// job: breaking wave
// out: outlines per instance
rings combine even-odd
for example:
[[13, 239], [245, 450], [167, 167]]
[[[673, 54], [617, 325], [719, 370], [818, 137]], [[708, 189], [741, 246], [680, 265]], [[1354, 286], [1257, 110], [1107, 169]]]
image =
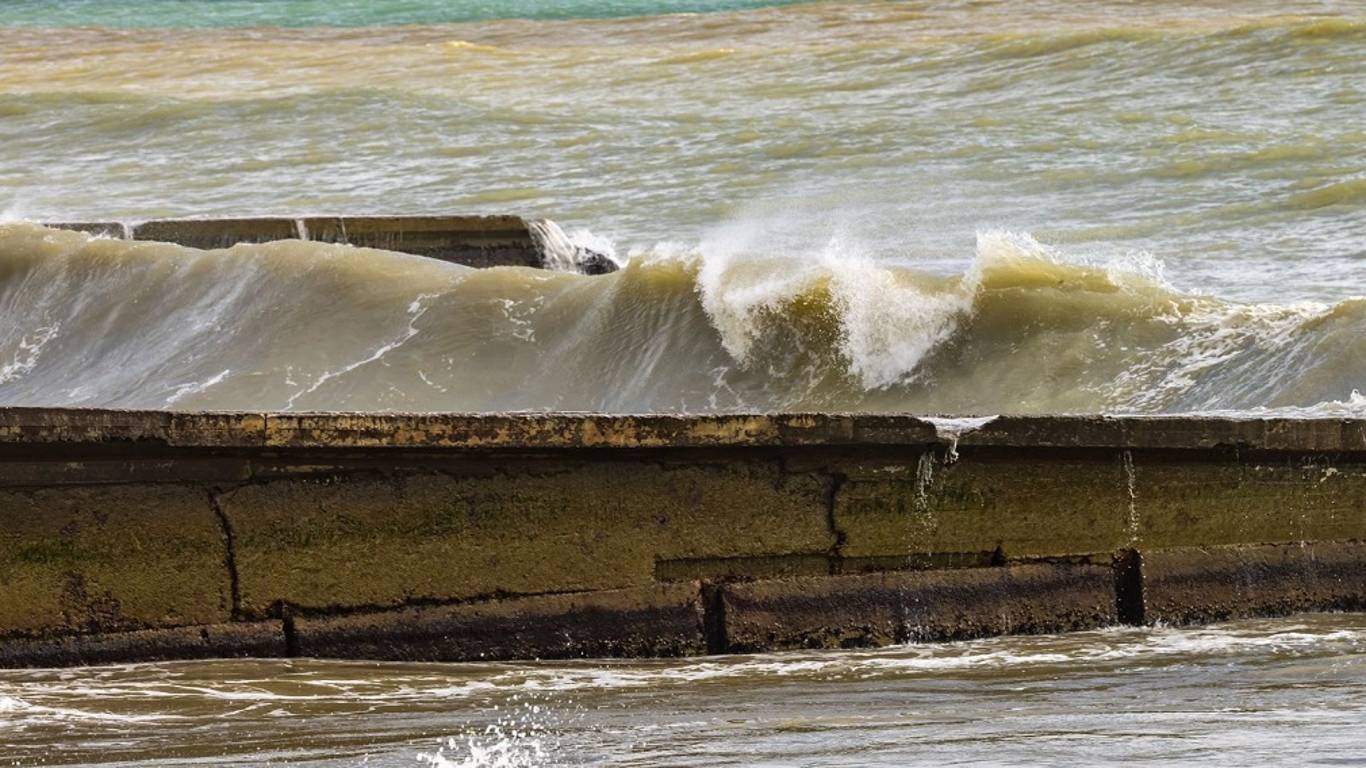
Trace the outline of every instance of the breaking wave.
[[1366, 413], [1359, 390], [1366, 379], [1366, 297], [1336, 303], [1250, 304], [1182, 292], [1166, 284], [1155, 261], [1091, 262], [1065, 256], [1021, 233], [980, 233], [970, 268], [948, 276], [869, 256], [837, 238], [802, 252], [766, 246], [763, 233], [736, 227], [691, 247], [661, 246], [634, 254], [620, 273], [591, 277], [519, 268], [477, 270], [390, 252], [290, 241], [205, 252], [162, 243], [118, 241], [17, 223], [0, 226], [0, 403], [11, 405], [218, 409], [469, 411], [550, 409], [625, 412], [715, 412], [749, 410], [869, 410], [929, 413], [1162, 412], [1210, 411], [1339, 415]]

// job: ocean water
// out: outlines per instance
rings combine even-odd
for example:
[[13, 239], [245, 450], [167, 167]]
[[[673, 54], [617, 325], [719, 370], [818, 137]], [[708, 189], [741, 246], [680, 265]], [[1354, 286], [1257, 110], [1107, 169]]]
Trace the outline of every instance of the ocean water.
[[[817, 408], [959, 413], [1198, 410], [1362, 413], [1366, 350], [1366, 3], [1352, 2], [837, 2], [752, 7], [755, 3], [33, 2], [0, 5], [0, 131], [0, 313], [0, 403], [171, 408], [726, 410]], [[255, 214], [447, 212], [546, 215], [630, 267], [595, 280], [505, 270], [480, 275], [393, 255], [296, 244], [244, 247], [206, 257], [169, 246], [113, 244], [34, 230], [26, 221]]]
[[445, 0], [436, 3], [417, 0], [138, 0], [10, 0], [0, 6], [0, 24], [30, 27], [146, 27], [169, 28], [364, 26], [441, 24], [498, 19], [582, 19], [727, 11], [791, 4], [794, 0], [554, 0]]
[[1361, 764], [1366, 723], [1366, 622], [1359, 614], [1240, 622], [1201, 629], [1127, 629], [881, 649], [665, 660], [490, 664], [383, 664], [305, 660], [248, 660], [0, 672], [0, 733], [8, 750], [0, 765], [205, 766], [421, 767], [644, 766], [1087, 766], [1107, 764], [1344, 766]]

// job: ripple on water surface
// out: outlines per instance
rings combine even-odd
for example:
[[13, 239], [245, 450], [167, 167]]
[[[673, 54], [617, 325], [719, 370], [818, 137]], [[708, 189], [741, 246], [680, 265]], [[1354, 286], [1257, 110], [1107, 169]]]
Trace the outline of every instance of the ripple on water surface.
[[1200, 629], [1124, 629], [859, 651], [811, 652], [673, 660], [498, 664], [393, 664], [299, 660], [240, 660], [0, 673], [0, 723], [13, 765], [306, 765], [344, 766], [719, 765], [1091, 764], [1137, 759], [1160, 763], [1339, 764], [1363, 757], [1360, 734], [1366, 725], [1366, 614], [1336, 614], [1233, 623]]

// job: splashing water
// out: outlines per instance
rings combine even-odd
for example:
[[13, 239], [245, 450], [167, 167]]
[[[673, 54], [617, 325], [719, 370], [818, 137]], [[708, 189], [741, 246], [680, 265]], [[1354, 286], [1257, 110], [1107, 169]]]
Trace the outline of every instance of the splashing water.
[[473, 270], [401, 254], [295, 241], [203, 252], [164, 244], [119, 241], [10, 223], [0, 229], [0, 404], [165, 408], [458, 411], [557, 409], [605, 411], [881, 410], [929, 413], [1162, 412], [1188, 411], [1361, 413], [1366, 301], [1249, 305], [1181, 292], [1161, 281], [1161, 268], [1150, 261], [1071, 258], [1022, 234], [984, 232], [969, 270], [945, 276], [866, 254], [858, 245], [834, 236], [811, 254], [767, 246], [763, 232], [731, 227], [690, 248], [667, 246], [634, 253], [621, 273], [591, 278], [529, 269]]
[[672, 659], [503, 664], [377, 664], [316, 660], [231, 660], [57, 670], [0, 670], [0, 727], [6, 734], [6, 757], [18, 764], [232, 764], [254, 768], [285, 764], [400, 768], [413, 766], [790, 765], [847, 760], [870, 766], [943, 765], [947, 763], [1088, 765], [1131, 759], [1172, 766], [1229, 757], [1256, 764], [1285, 763], [1297, 744], [1312, 743], [1315, 761], [1349, 760], [1360, 751], [1360, 729], [1366, 722], [1366, 629], [1360, 615], [1340, 614], [1238, 622], [1202, 628], [1119, 628], [1062, 635], [1021, 636], [865, 650]]

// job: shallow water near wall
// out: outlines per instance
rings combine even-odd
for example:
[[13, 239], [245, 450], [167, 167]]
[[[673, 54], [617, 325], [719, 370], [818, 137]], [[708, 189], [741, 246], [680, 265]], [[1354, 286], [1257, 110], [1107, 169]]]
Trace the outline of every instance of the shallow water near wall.
[[1203, 628], [1120, 628], [1063, 635], [1027, 636], [877, 649], [665, 660], [498, 664], [385, 664], [307, 660], [246, 660], [0, 672], [0, 728], [11, 765], [169, 766], [173, 765], [462, 766], [638, 765], [665, 766], [760, 765], [1084, 765], [1132, 761], [1172, 766], [1198, 760], [1231, 765], [1353, 765], [1366, 761], [1366, 614], [1336, 614], [1235, 622]]

